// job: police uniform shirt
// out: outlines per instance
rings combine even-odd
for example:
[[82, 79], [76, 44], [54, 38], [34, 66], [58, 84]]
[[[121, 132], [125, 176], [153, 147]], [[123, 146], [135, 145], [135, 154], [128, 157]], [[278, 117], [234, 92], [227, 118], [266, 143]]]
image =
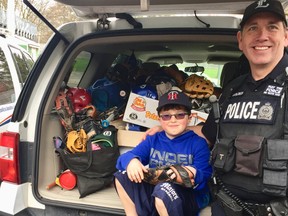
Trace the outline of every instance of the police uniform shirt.
[[[279, 137], [283, 131], [279, 127], [282, 127], [283, 117], [283, 98], [284, 92], [283, 81], [279, 77], [285, 78], [285, 70], [288, 65], [288, 55], [284, 53], [284, 56], [273, 70], [263, 79], [255, 81], [250, 73], [243, 78], [237, 78], [228, 85], [224, 90], [219, 102], [221, 114], [220, 123], [220, 137], [235, 137], [239, 134], [251, 134], [263, 136], [271, 138]], [[212, 110], [202, 129], [202, 132], [211, 143], [214, 143], [216, 138], [216, 124]], [[278, 127], [275, 126], [278, 121]]]

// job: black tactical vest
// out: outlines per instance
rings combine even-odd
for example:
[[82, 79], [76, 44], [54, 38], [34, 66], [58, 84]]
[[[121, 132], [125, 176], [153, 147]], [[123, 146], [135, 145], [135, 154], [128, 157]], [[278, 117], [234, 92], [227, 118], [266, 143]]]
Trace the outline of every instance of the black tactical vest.
[[256, 90], [237, 88], [241, 83], [246, 81], [246, 77], [240, 78], [230, 85], [236, 87], [223, 96], [226, 98], [220, 106], [225, 112], [221, 112], [221, 116], [219, 124], [219, 135], [212, 153], [213, 155], [214, 165], [217, 175], [227, 188], [234, 193], [240, 198], [247, 200], [250, 196], [254, 200], [264, 201], [269, 200], [273, 197], [283, 197], [287, 195], [287, 179], [288, 143], [288, 139], [284, 140], [284, 128], [287, 128], [287, 120], [285, 116], [287, 87], [287, 84], [284, 72], [273, 81], [263, 81], [260, 90]]

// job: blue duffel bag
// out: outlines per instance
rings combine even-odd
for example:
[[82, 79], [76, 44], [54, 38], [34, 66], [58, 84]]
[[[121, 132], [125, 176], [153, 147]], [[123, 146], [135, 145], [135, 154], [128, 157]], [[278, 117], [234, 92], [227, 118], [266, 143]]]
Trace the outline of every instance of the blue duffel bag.
[[96, 107], [97, 111], [102, 112], [108, 110], [108, 109], [116, 106], [118, 108], [125, 106], [126, 104], [131, 90], [129, 84], [122, 81], [113, 81], [109, 80], [106, 76], [104, 78], [97, 80], [93, 85], [88, 88], [88, 92], [91, 94], [92, 100], [92, 104]]

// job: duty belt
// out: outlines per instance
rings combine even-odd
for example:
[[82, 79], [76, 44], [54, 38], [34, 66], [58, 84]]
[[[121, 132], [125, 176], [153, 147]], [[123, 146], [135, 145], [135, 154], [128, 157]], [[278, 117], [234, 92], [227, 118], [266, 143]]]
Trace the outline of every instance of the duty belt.
[[258, 216], [274, 216], [273, 211], [272, 213], [272, 209], [270, 205], [271, 204], [262, 204], [254, 203], [244, 202], [246, 206]]

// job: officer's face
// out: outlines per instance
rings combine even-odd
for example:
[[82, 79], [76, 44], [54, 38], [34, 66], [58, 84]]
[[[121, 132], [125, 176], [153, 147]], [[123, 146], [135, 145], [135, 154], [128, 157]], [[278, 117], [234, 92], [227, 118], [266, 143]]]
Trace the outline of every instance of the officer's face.
[[286, 47], [288, 43], [287, 36], [287, 31], [285, 26], [281, 20], [277, 16], [272, 13], [266, 12], [256, 14], [249, 19], [245, 24], [242, 31], [238, 32], [237, 36], [239, 47], [243, 52], [248, 59], [252, 70], [256, 67], [258, 68], [262, 67], [269, 68], [273, 69], [283, 56], [283, 50], [285, 45]]

